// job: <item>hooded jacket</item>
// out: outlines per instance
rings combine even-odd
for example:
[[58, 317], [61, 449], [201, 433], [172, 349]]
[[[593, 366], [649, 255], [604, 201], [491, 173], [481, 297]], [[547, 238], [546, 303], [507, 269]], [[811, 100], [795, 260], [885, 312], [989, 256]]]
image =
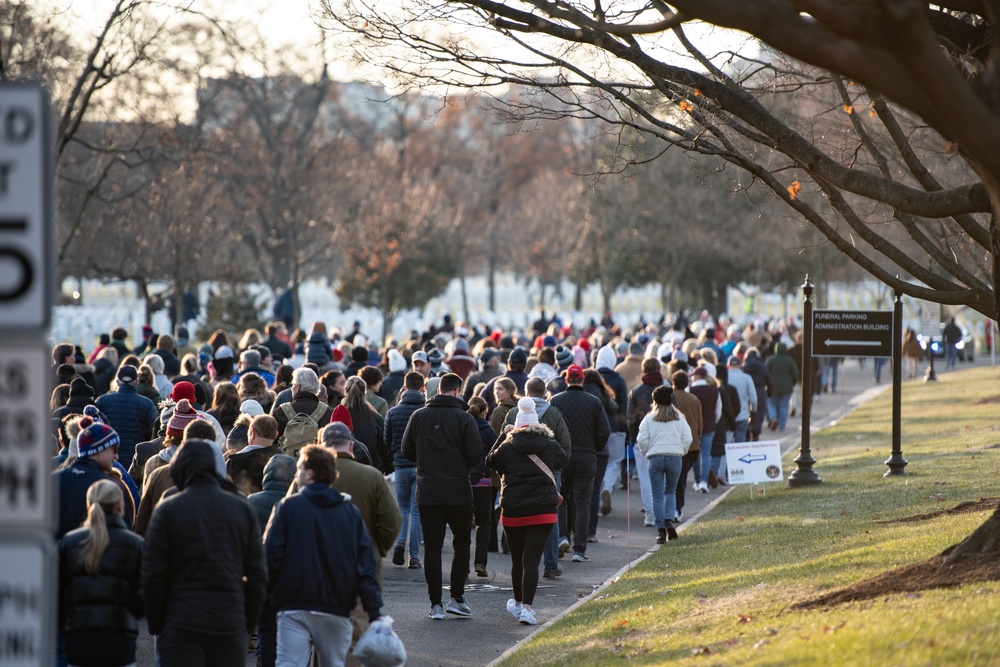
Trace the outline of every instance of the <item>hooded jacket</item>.
[[514, 429], [488, 454], [486, 461], [487, 465], [501, 475], [500, 505], [502, 516], [512, 518], [553, 514], [557, 511], [558, 493], [553, 480], [534, 462], [528, 456], [533, 453], [553, 472], [564, 467], [568, 459], [565, 453], [553, 437], [552, 431], [545, 425], [540, 424]]
[[[258, 523], [263, 534], [274, 507], [286, 494], [293, 480], [286, 481], [278, 479], [275, 470], [280, 463], [276, 463], [273, 456], [264, 467], [262, 490], [247, 497], [248, 501], [257, 513]], [[294, 471], [294, 460], [292, 460], [293, 467]]]
[[317, 482], [306, 486], [298, 493], [281, 500], [275, 507], [264, 537], [271, 583], [269, 587], [276, 610], [306, 610], [332, 614], [348, 618], [360, 595], [363, 608], [372, 620], [378, 617], [382, 601], [377, 576], [376, 555], [360, 511], [337, 490], [325, 484]]
[[482, 447], [477, 424], [474, 417], [467, 412], [467, 404], [461, 398], [439, 394], [429, 401], [426, 406], [413, 413], [403, 435], [402, 446], [403, 456], [416, 462], [416, 500], [419, 505], [463, 505], [472, 503], [472, 493], [468, 469], [479, 461]]
[[614, 370], [617, 363], [617, 357], [610, 344], [600, 348], [595, 366], [607, 385], [614, 391], [618, 409], [615, 417], [611, 422], [611, 432], [623, 432], [627, 431], [628, 415], [628, 388], [622, 376]]
[[228, 635], [250, 630], [256, 625], [267, 581], [267, 572], [256, 514], [244, 498], [221, 489], [213, 443], [202, 440], [188, 440], [172, 459], [169, 470], [178, 492], [163, 497], [153, 513], [145, 540], [142, 576], [145, 603], [150, 633], [159, 634], [166, 628], [209, 634]]

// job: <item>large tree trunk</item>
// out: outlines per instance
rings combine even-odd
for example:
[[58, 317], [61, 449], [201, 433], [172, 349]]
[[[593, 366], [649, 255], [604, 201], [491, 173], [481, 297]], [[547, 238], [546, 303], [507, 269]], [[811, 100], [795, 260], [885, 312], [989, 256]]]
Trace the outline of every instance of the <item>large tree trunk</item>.
[[962, 542], [944, 551], [941, 555], [947, 556], [940, 569], [944, 570], [955, 564], [964, 557], [972, 555], [978, 556], [989, 555], [1000, 558], [1000, 508], [998, 508], [991, 517]]

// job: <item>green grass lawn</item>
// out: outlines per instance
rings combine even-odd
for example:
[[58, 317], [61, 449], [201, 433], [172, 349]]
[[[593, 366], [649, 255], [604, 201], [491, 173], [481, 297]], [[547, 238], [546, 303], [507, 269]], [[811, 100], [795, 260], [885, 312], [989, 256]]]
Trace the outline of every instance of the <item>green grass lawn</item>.
[[[664, 546], [601, 594], [532, 639], [502, 665], [591, 665], [628, 663], [638, 665], [1000, 665], [1000, 582], [976, 583], [956, 589], [923, 591], [849, 603], [823, 611], [794, 611], [790, 606], [892, 569], [925, 560], [967, 536], [991, 514], [977, 512], [904, 523], [884, 522], [946, 509], [961, 502], [1000, 495], [1000, 370], [982, 368], [940, 375], [938, 383], [908, 382], [903, 385], [903, 454], [909, 463], [905, 477], [883, 478], [891, 445], [891, 391], [859, 408], [835, 426], [813, 435], [812, 446], [822, 484], [792, 490], [778, 483], [756, 488], [751, 501], [749, 487], [737, 487], [716, 509], [681, 533], [680, 539]], [[795, 451], [784, 459], [785, 475], [794, 470]]]

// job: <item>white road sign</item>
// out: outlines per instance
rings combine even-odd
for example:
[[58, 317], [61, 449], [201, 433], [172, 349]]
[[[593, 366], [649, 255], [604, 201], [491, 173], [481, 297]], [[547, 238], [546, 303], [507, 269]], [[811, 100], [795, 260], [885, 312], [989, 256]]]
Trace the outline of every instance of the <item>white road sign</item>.
[[770, 482], [778, 482], [783, 480], [780, 445], [779, 441], [754, 441], [756, 442], [726, 443], [726, 452], [728, 472], [728, 480], [730, 484]]
[[50, 461], [54, 451], [48, 408], [51, 368], [50, 357], [39, 342], [29, 342], [7, 339], [0, 348], [0, 530], [19, 527], [52, 530], [53, 513], [51, 505], [50, 478]]
[[942, 330], [941, 324], [942, 320], [941, 308], [941, 304], [927, 301], [921, 301], [921, 333], [925, 338], [936, 337], [940, 337]]
[[46, 329], [49, 323], [53, 288], [51, 262], [52, 147], [49, 138], [49, 103], [47, 94], [41, 86], [25, 84], [1, 84], [0, 89], [0, 333]]
[[0, 594], [0, 664], [4, 667], [35, 667], [54, 664], [55, 626], [56, 606], [51, 582], [56, 579], [52, 570], [55, 560], [51, 546], [51, 536], [38, 542], [5, 540], [0, 543]]

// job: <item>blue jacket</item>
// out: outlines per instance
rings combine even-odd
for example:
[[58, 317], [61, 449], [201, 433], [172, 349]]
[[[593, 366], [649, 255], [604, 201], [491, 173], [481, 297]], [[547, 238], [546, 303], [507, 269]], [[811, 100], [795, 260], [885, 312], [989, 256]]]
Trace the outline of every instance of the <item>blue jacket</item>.
[[314, 483], [306, 486], [297, 494], [285, 498], [276, 505], [264, 539], [269, 573], [269, 586], [276, 611], [303, 610], [334, 614], [347, 619], [359, 596], [371, 620], [378, 618], [382, 600], [378, 581], [375, 551], [359, 510], [334, 488], [322, 483]]
[[385, 418], [384, 440], [388, 443], [392, 453], [394, 469], [416, 467], [416, 462], [406, 458], [402, 453], [402, 439], [411, 415], [425, 405], [425, 397], [420, 391], [406, 390], [403, 394], [398, 404], [390, 409]]
[[118, 434], [120, 442], [119, 461], [131, 462], [134, 454], [135, 445], [152, 439], [155, 434], [154, 426], [160, 416], [152, 400], [138, 394], [135, 387], [127, 384], [122, 384], [115, 393], [104, 394], [96, 400], [96, 407], [107, 416], [110, 425]]

